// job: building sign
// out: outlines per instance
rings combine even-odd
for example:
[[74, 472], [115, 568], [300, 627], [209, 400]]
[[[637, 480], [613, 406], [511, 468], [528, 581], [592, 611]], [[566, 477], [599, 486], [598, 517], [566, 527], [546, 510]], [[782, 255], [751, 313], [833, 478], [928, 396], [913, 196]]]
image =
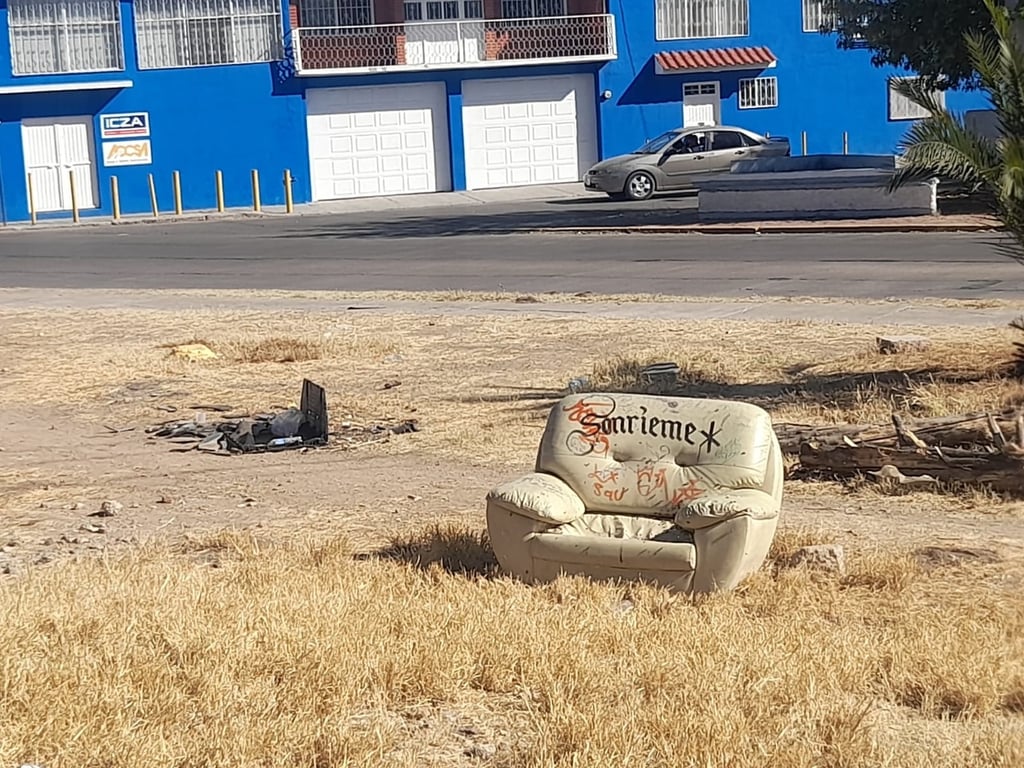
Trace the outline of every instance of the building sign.
[[104, 166], [148, 165], [152, 163], [152, 156], [151, 143], [149, 139], [107, 142], [102, 143], [103, 161]]
[[117, 139], [129, 137], [149, 137], [150, 131], [149, 116], [147, 112], [110, 114], [100, 116], [101, 130], [101, 139]]

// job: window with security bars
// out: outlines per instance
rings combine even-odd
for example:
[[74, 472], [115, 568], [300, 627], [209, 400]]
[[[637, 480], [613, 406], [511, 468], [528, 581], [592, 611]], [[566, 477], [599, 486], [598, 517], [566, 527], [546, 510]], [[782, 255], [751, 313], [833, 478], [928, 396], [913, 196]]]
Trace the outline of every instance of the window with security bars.
[[[927, 110], [912, 101], [893, 87], [894, 83], [900, 80], [911, 80], [915, 78], [894, 78], [889, 81], [889, 119], [893, 121], [904, 120], [914, 120], [927, 118], [931, 115]], [[936, 90], [933, 94], [941, 107], [945, 108], [945, 92]]]
[[484, 13], [483, 0], [405, 0], [404, 5], [404, 21], [409, 22], [470, 19], [483, 18]]
[[502, 17], [507, 19], [528, 18], [545, 18], [566, 16], [566, 5], [565, 0], [502, 0], [501, 9]]
[[778, 85], [776, 77], [759, 77], [761, 78], [739, 79], [739, 109], [769, 108], [778, 106]]
[[836, 18], [834, 13], [828, 9], [826, 0], [802, 0], [803, 26], [803, 32], [821, 32], [834, 30], [836, 26]]
[[369, 26], [374, 23], [373, 5], [372, 0], [300, 0], [300, 16], [304, 27], [344, 27]]
[[135, 27], [139, 69], [153, 69], [263, 62], [277, 60], [282, 57], [282, 33], [281, 7], [277, 0], [135, 0]]
[[656, 0], [657, 26], [657, 40], [669, 40], [745, 36], [749, 34], [749, 0]]
[[52, 0], [7, 0], [12, 73], [19, 75], [107, 71], [124, 70], [123, 40], [118, 0], [79, 0], [75, 2], [59, 2]]

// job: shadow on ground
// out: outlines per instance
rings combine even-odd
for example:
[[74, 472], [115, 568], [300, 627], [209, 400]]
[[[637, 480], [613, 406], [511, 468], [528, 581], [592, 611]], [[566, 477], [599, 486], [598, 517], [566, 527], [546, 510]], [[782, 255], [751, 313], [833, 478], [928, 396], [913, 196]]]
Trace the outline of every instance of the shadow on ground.
[[651, 225], [683, 225], [697, 223], [696, 199], [691, 196], [667, 196], [647, 203], [614, 202], [604, 198], [587, 198], [544, 202], [528, 209], [494, 205], [366, 214], [347, 222], [343, 214], [321, 224], [303, 223], [302, 228], [276, 235], [279, 239], [316, 237], [344, 239], [367, 238], [409, 238], [491, 234], [498, 235], [553, 228], [627, 227]]
[[437, 525], [423, 532], [393, 539], [388, 546], [367, 555], [360, 555], [357, 559], [379, 558], [409, 564], [424, 570], [439, 567], [446, 572], [459, 575], [492, 577], [498, 573], [498, 565], [486, 534], [476, 532], [457, 526], [443, 526]]
[[[890, 370], [871, 372], [825, 374], [806, 374], [797, 367], [786, 372], [790, 378], [784, 381], [736, 383], [722, 381], [698, 371], [681, 370], [679, 384], [671, 387], [640, 385], [635, 362], [629, 361], [619, 371], [612, 370], [606, 379], [596, 382], [587, 392], [634, 392], [670, 396], [735, 400], [756, 404], [771, 412], [786, 406], [815, 407], [832, 411], [846, 411], [868, 402], [886, 401], [897, 411], [910, 415], [922, 415], [927, 408], [914, 393], [917, 386], [927, 384], [970, 384], [992, 379], [996, 371], [963, 372], [931, 367], [913, 370]], [[507, 403], [510, 411], [542, 420], [556, 403], [568, 394], [568, 390], [503, 387], [485, 393], [463, 398], [465, 402]]]

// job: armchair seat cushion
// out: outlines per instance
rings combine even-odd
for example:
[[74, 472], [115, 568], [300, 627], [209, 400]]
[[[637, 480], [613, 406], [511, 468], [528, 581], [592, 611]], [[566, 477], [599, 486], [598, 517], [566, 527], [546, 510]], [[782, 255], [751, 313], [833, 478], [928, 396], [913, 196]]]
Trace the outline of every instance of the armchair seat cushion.
[[574, 522], [559, 526], [535, 535], [530, 542], [530, 553], [534, 559], [557, 563], [589, 564], [612, 568], [643, 571], [692, 571], [695, 567], [695, 551], [693, 533], [674, 526], [670, 521], [632, 516], [604, 514], [586, 514]]

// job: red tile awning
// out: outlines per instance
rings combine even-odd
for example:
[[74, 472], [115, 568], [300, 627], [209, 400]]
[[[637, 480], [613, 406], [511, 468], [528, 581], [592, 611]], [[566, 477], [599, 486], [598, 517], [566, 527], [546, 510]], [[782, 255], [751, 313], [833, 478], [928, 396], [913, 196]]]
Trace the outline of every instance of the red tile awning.
[[707, 72], [770, 68], [776, 65], [777, 59], [769, 48], [761, 46], [666, 52], [658, 53], [655, 58], [658, 71], [663, 73]]

